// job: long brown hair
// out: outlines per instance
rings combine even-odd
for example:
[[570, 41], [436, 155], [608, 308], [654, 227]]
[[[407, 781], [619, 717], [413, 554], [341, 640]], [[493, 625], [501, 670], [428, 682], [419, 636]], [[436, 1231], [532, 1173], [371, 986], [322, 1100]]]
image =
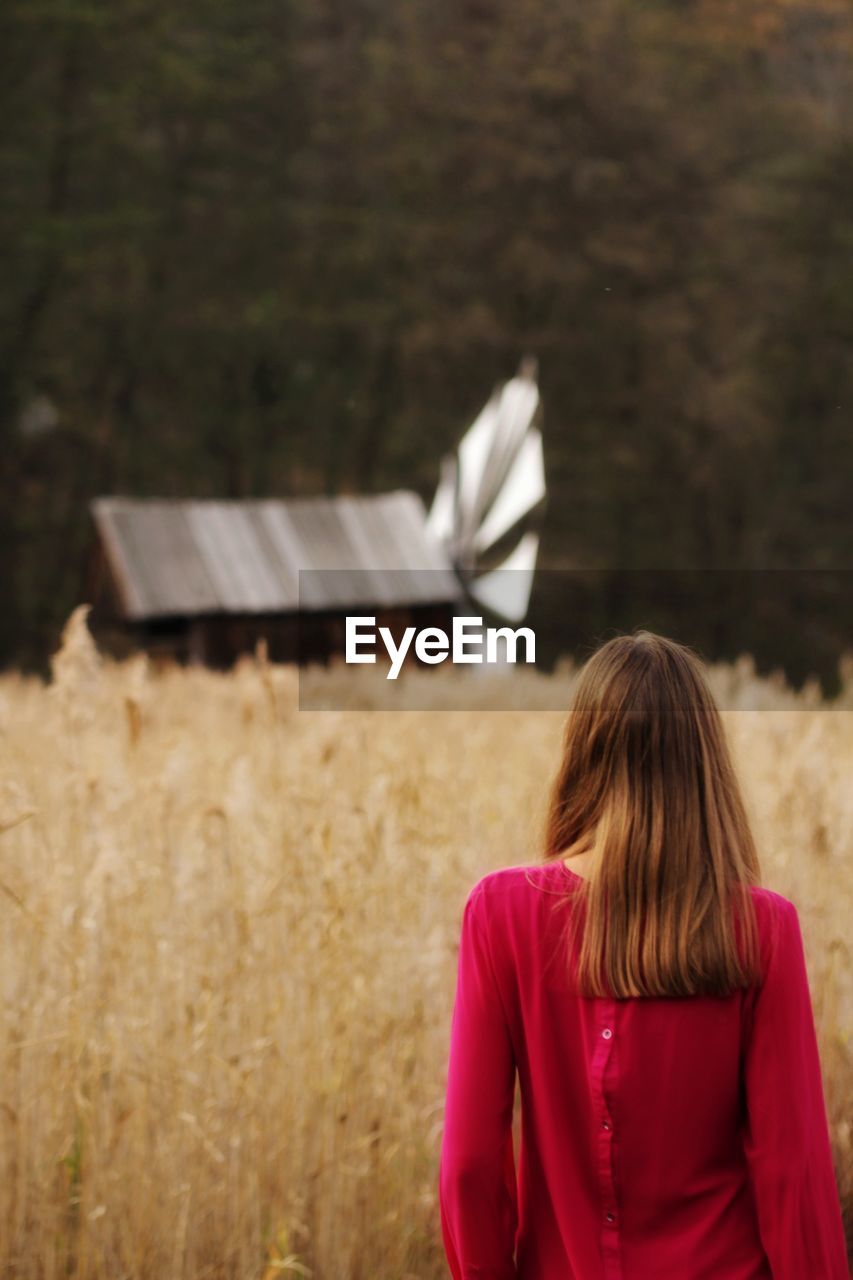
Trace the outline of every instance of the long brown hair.
[[755, 910], [748, 885], [760, 883], [759, 860], [719, 714], [699, 659], [689, 648], [645, 630], [608, 640], [585, 664], [578, 679], [565, 730], [562, 760], [554, 782], [547, 816], [545, 860], [563, 856], [569, 848], [591, 850], [590, 871], [574, 892], [581, 910], [570, 912], [567, 939], [570, 946], [580, 936], [576, 975], [579, 990], [585, 995], [640, 996], [724, 995], [760, 978]]

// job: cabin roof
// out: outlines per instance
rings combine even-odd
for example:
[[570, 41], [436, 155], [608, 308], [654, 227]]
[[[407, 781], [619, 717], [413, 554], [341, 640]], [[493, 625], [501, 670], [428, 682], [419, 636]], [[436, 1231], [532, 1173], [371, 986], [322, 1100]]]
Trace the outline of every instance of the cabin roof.
[[378, 609], [405, 605], [454, 602], [461, 597], [461, 586], [444, 549], [427, 531], [425, 507], [416, 492], [400, 490], [380, 495], [219, 501], [112, 497], [95, 497], [90, 509], [125, 618], [138, 621], [160, 617], [291, 612], [372, 606]]

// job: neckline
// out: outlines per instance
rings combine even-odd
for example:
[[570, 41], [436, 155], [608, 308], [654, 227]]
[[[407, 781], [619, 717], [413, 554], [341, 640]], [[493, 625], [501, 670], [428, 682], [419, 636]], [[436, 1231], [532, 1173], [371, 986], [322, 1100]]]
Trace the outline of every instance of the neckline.
[[587, 878], [580, 875], [569, 867], [567, 865], [562, 859], [553, 859], [562, 869], [565, 874], [572, 879], [581, 883], [587, 883]]

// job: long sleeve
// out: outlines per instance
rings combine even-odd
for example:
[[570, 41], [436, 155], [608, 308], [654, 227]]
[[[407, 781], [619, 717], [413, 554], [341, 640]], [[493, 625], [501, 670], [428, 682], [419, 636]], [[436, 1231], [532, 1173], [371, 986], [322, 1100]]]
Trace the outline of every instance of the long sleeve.
[[745, 1044], [744, 1075], [747, 1116], [745, 1143], [762, 1242], [775, 1280], [849, 1280], [838, 1192], [834, 1175], [820, 1061], [799, 919], [794, 904], [778, 897], [779, 908], [763, 981], [757, 990]]
[[445, 1111], [439, 1177], [439, 1195], [443, 1240], [453, 1280], [515, 1280], [514, 1247], [517, 1219], [517, 1197], [512, 1138], [512, 1117], [515, 1081], [515, 1065], [512, 1044], [480, 914], [483, 893], [476, 885], [468, 898], [463, 915], [452, 1023]]

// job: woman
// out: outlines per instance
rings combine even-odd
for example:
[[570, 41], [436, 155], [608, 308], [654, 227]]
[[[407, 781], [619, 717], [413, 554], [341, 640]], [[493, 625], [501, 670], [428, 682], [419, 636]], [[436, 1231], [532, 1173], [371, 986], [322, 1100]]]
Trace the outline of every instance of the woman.
[[[453, 1016], [439, 1185], [443, 1237], [452, 1275], [457, 1280], [844, 1280], [848, 1271], [799, 919], [793, 903], [758, 884], [760, 868], [719, 717], [698, 659], [684, 647], [646, 631], [608, 641], [585, 665], [576, 689], [550, 805], [543, 863], [491, 872], [474, 885], [464, 909]], [[521, 1136], [518, 1175], [514, 1163], [512, 1123], [516, 1071], [520, 1084]]]

